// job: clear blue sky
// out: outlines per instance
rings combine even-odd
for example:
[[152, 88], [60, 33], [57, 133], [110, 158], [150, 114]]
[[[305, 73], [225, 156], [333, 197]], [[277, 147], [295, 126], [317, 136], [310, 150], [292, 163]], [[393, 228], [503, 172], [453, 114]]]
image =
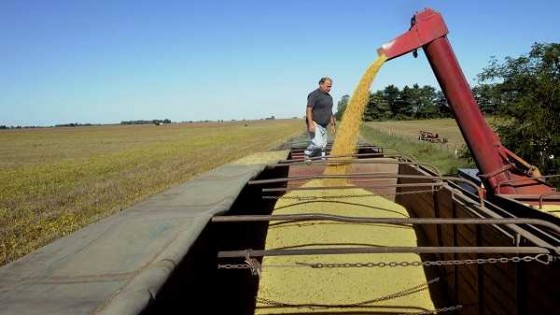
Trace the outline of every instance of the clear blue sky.
[[[427, 1], [397, 0], [383, 1], [365, 0], [199, 1], [178, 0], [170, 1], [55, 1], [1, 0], [0, 8], [0, 125], [51, 125], [59, 123], [117, 123], [122, 120], [168, 118], [173, 121], [259, 118], [274, 115], [278, 118], [303, 116], [307, 93], [316, 88], [320, 76], [328, 75], [334, 78], [332, 94], [336, 103], [343, 94], [351, 93], [366, 67], [376, 58], [376, 48], [407, 29], [414, 12], [429, 6], [442, 13], [450, 30], [449, 39], [470, 83], [476, 83], [476, 76], [488, 63], [490, 56], [517, 56], [528, 52], [533, 42], [560, 42], [560, 1], [543, 0], [523, 1]], [[418, 60], [409, 55], [391, 61], [382, 68], [371, 90], [393, 84], [401, 87], [416, 83], [438, 86], [424, 55], [420, 52]]]

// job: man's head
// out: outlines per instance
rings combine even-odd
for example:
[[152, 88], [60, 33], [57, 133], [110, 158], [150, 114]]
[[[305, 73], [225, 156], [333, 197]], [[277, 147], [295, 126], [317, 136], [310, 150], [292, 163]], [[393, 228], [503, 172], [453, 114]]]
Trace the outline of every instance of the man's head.
[[319, 80], [319, 89], [324, 93], [329, 93], [332, 87], [332, 79], [328, 77], [324, 77]]

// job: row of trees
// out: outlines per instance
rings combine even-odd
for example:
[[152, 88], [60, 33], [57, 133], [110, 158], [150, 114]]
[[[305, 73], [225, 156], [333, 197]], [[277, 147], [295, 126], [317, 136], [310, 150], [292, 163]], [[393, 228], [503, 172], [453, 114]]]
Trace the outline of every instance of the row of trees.
[[[49, 128], [53, 127], [53, 126], [32, 126], [34, 125], [26, 126], [20, 126], [22, 125], [12, 126], [0, 125], [0, 130], [11, 129], [30, 129], [45, 128]], [[54, 125], [54, 127], [72, 127], [89, 126], [94, 126], [94, 124], [88, 123], [68, 123], [66, 124], [58, 124]], [[99, 125], [101, 124], [96, 124]]]
[[170, 119], [154, 119], [152, 120], [139, 120], [121, 121], [122, 126], [123, 125], [127, 125], [146, 124], [153, 124], [157, 125], [168, 124], [172, 123]]
[[[401, 89], [393, 85], [389, 85], [383, 89], [370, 94], [369, 100], [364, 113], [364, 120], [368, 121], [379, 120], [398, 120], [421, 119], [453, 117], [443, 93], [432, 86], [426, 85], [421, 87], [416, 83], [412, 87], [406, 86]], [[498, 105], [492, 93], [495, 92], [486, 85], [479, 85], [472, 89], [475, 98], [485, 114], [496, 114]], [[344, 95], [338, 103], [336, 117], [340, 119], [350, 99], [350, 95]]]
[[497, 109], [496, 116], [500, 119], [495, 126], [503, 144], [514, 152], [537, 166], [547, 174], [560, 171], [560, 43], [535, 43], [528, 54], [516, 58], [508, 57], [501, 63], [494, 57], [479, 76], [479, 80], [484, 83], [483, 87], [487, 90], [487, 101], [495, 105]]
[[93, 124], [89, 123], [67, 123], [63, 124], [56, 124], [55, 127], [76, 127], [89, 126], [93, 126]]
[[[505, 146], [546, 173], [557, 172], [560, 168], [560, 43], [535, 43], [528, 54], [516, 58], [508, 57], [501, 63], [493, 57], [489, 64], [478, 76], [478, 85], [471, 90], [482, 112], [495, 116], [495, 128]], [[421, 87], [415, 84], [411, 87], [407, 86], [401, 89], [392, 85], [371, 94], [364, 115], [364, 120], [415, 119], [452, 117], [452, 113], [442, 92], [430, 86]], [[349, 101], [349, 95], [344, 95], [338, 104], [336, 117], [340, 118]]]

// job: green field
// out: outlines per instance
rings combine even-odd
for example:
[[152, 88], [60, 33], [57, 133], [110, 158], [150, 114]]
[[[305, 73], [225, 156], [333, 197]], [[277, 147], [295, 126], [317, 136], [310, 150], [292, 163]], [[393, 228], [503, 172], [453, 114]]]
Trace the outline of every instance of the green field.
[[[461, 153], [464, 148], [465, 142], [455, 120], [451, 119], [431, 119], [427, 120], [401, 121], [367, 122], [362, 130], [362, 137], [370, 143], [383, 147], [386, 153], [399, 153], [413, 156], [420, 161], [434, 165], [444, 174], [452, 174], [456, 172], [457, 168], [474, 166], [470, 161], [460, 158]], [[418, 135], [420, 130], [428, 131], [439, 134], [439, 137], [448, 139], [448, 143], [432, 143], [418, 140]]]
[[426, 120], [398, 121], [369, 122], [364, 124], [376, 130], [381, 131], [387, 134], [408, 138], [417, 141], [420, 130], [427, 131], [438, 134], [440, 138], [445, 138], [449, 141], [445, 144], [438, 144], [444, 149], [451, 151], [461, 148], [465, 143], [463, 137], [455, 120], [453, 119], [430, 119]]
[[270, 150], [305, 132], [305, 124], [300, 120], [240, 121], [239, 122], [175, 124], [161, 126], [149, 125], [123, 126], [119, 125], [107, 126], [5, 130], [0, 132], [0, 265], [14, 260], [60, 237], [145, 199], [174, 185], [184, 182], [195, 175], [254, 152]]

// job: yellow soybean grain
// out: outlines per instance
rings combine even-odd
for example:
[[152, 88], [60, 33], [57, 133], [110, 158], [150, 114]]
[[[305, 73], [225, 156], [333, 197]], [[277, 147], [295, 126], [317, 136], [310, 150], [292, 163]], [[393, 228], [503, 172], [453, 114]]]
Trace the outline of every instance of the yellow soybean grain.
[[[414, 313], [425, 310], [433, 310], [434, 306], [428, 290], [422, 289], [406, 295], [370, 304], [348, 307], [341, 306], [370, 300], [407, 290], [429, 282], [422, 267], [346, 268], [325, 268], [317, 269], [302, 267], [297, 263], [350, 263], [408, 261], [421, 261], [417, 254], [352, 254], [354, 255], [286, 256], [272, 256], [263, 258], [263, 270], [259, 284], [257, 301], [273, 301], [287, 304], [281, 307], [258, 303], [255, 314], [283, 314], [344, 311], [361, 313], [366, 312]], [[347, 223], [328, 221], [302, 221], [298, 222], [270, 223], [266, 241], [265, 249], [296, 248], [341, 248], [371, 246], [417, 246], [417, 239], [413, 227], [381, 224]], [[288, 198], [280, 199], [275, 207], [274, 214], [321, 213], [337, 215], [394, 218], [408, 218], [407, 210], [399, 205], [365, 190], [357, 189], [311, 191], [294, 191], [287, 194]], [[306, 183], [306, 187], [319, 186], [324, 184], [320, 179]], [[320, 197], [314, 201], [300, 201], [292, 197]], [[336, 196], [349, 194], [361, 197], [337, 199]], [[329, 307], [313, 307], [313, 304], [331, 305]]]
[[[369, 99], [369, 89], [377, 73], [387, 58], [385, 55], [381, 55], [376, 60], [366, 71], [359, 82], [344, 112], [340, 126], [337, 131], [336, 138], [330, 155], [349, 155], [354, 153], [359, 133], [360, 128], [363, 122], [363, 117], [364, 111]], [[347, 163], [342, 163], [339, 165], [333, 165], [326, 168], [325, 174], [330, 175], [341, 175], [349, 173], [351, 165]], [[330, 180], [327, 184], [334, 186], [339, 185], [346, 181], [336, 180]]]
[[558, 215], [559, 212], [560, 214], [560, 205], [555, 205], [551, 204], [549, 205], [542, 205], [542, 209], [537, 205], [531, 207], [544, 212], [547, 212], [554, 215]]

